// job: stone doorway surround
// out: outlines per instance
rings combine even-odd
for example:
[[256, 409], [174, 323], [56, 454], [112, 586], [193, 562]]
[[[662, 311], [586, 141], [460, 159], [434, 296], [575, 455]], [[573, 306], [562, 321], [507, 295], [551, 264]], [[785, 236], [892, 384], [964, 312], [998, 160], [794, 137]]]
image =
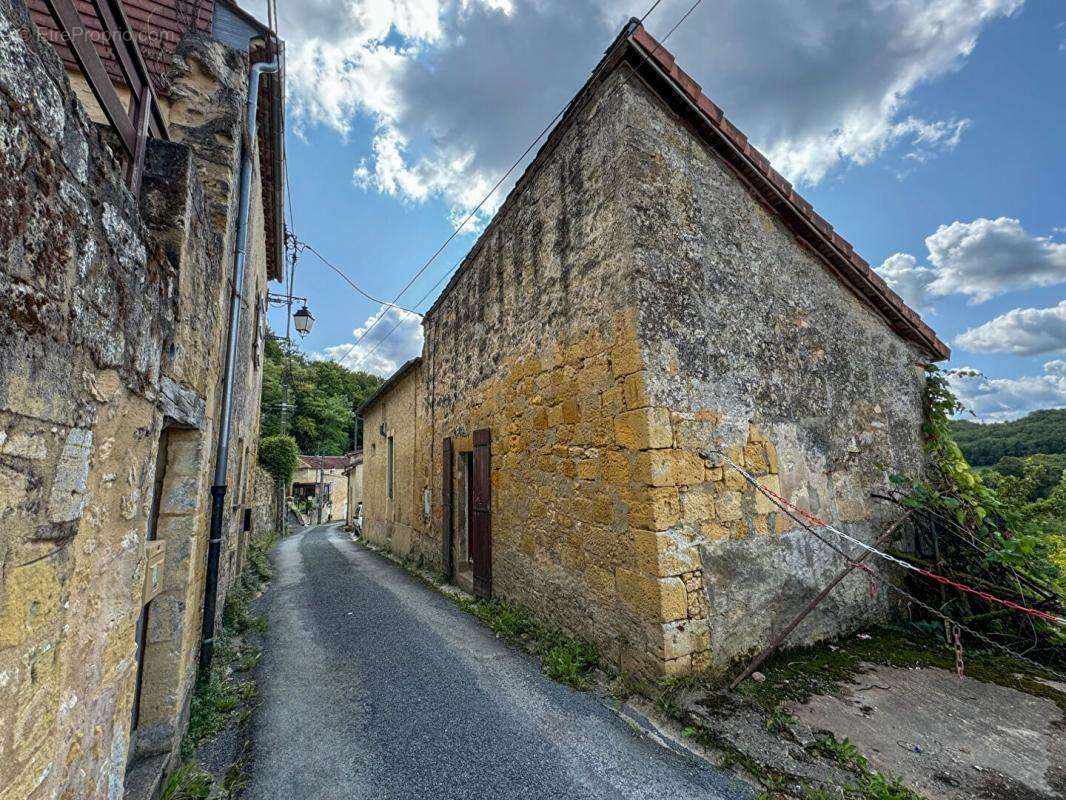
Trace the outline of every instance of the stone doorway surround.
[[187, 719], [196, 667], [195, 649], [199, 641], [199, 618], [203, 594], [207, 482], [206, 459], [210, 449], [208, 439], [201, 430], [173, 427], [166, 430], [167, 444], [166, 457], [154, 524], [156, 538], [167, 543], [161, 592], [151, 601], [144, 637], [143, 673], [139, 678], [141, 685], [138, 734], [134, 750], [130, 753], [129, 774], [147, 770], [144, 765], [158, 762], [161, 770], [176, 752], [179, 736]]

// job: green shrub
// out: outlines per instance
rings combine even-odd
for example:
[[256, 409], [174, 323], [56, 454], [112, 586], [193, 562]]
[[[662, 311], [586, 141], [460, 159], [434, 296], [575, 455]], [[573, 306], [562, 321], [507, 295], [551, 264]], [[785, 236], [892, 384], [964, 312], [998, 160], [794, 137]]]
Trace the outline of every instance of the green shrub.
[[284, 483], [288, 483], [298, 464], [299, 458], [299, 450], [296, 440], [290, 436], [284, 435], [265, 436], [260, 440], [258, 452], [258, 461], [274, 478]]

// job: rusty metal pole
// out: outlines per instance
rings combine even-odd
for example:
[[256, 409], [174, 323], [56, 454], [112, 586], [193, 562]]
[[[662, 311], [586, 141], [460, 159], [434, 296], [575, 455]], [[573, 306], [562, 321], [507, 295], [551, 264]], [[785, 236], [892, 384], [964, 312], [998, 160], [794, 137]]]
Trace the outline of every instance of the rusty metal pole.
[[[831, 592], [836, 586], [869, 556], [870, 550], [863, 550], [858, 557], [850, 561], [847, 567], [842, 571], [817, 595], [803, 609], [772, 641], [768, 646], [751, 661], [745, 669], [729, 686], [730, 691], [734, 689], [749, 676], [771, 655], [778, 649], [783, 642], [795, 629]], [[912, 511], [908, 512], [891, 526], [874, 542], [874, 547], [879, 547], [889, 540], [902, 524], [910, 519]]]

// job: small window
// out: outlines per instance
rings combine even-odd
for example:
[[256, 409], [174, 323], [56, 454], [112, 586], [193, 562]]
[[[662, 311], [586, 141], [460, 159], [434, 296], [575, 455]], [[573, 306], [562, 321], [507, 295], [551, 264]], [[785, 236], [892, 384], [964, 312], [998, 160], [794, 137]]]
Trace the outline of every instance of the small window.
[[394, 442], [393, 437], [389, 436], [387, 440], [387, 498], [392, 499], [394, 495]]

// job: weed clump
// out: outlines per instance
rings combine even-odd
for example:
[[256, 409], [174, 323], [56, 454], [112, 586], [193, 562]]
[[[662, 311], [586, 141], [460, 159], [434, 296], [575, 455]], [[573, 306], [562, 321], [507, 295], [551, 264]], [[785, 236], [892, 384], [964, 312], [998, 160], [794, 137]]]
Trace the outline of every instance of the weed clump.
[[212, 774], [200, 768], [195, 762], [187, 762], [176, 769], [169, 777], [162, 791], [161, 800], [201, 800], [210, 796], [213, 782]]
[[588, 689], [592, 683], [591, 677], [599, 662], [598, 653], [594, 645], [568, 636], [560, 631], [546, 626], [536, 620], [531, 610], [520, 604], [503, 599], [479, 600], [466, 597], [456, 597], [455, 602], [461, 609], [477, 618], [498, 636], [508, 641], [518, 643], [540, 657], [542, 672], [554, 680], [580, 690]]

